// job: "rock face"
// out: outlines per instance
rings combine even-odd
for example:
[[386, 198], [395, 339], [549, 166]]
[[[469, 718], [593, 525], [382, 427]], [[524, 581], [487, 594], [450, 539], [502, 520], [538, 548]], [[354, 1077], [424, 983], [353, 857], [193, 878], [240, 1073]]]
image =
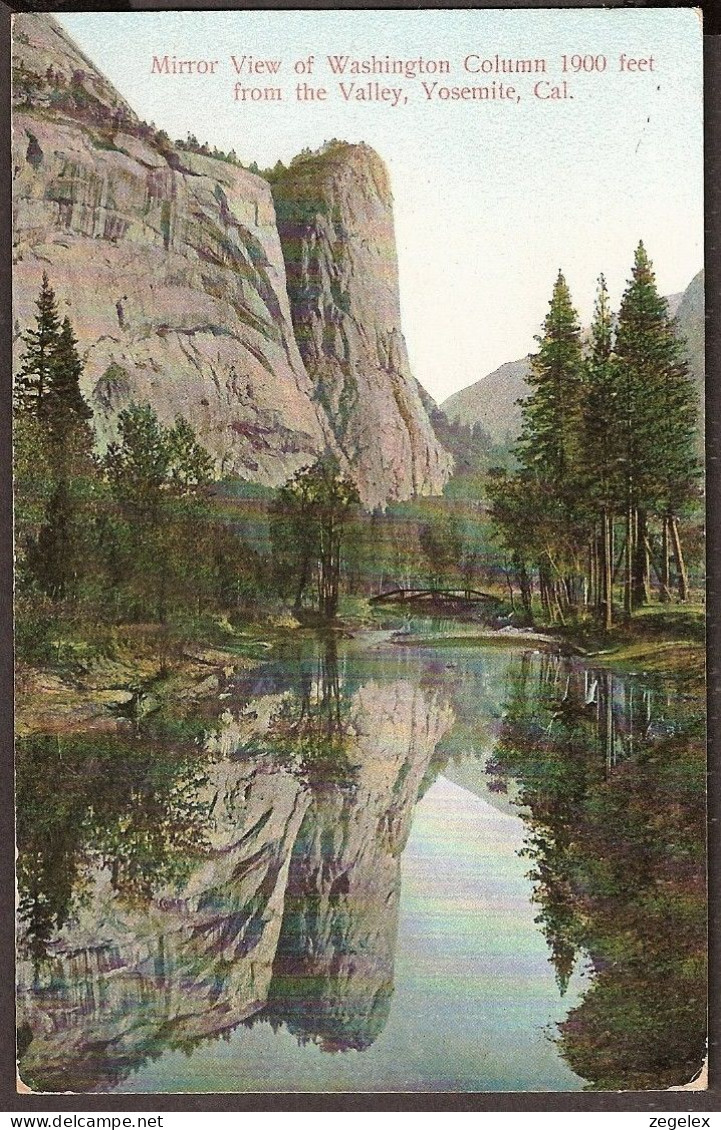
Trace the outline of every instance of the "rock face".
[[132, 1070], [170, 1044], [188, 1047], [231, 1029], [264, 1006], [282, 921], [290, 853], [310, 799], [291, 775], [264, 765], [222, 761], [212, 767], [207, 787], [216, 821], [206, 860], [195, 867], [182, 889], [161, 890], [141, 909], [117, 900], [107, 868], [97, 870], [82, 909], [49, 945], [47, 955], [38, 962], [21, 946], [17, 975], [19, 1031], [33, 1037], [21, 1064], [22, 1081], [38, 1090], [105, 1090], [120, 1083]]
[[314, 399], [325, 408], [336, 442], [351, 466], [357, 467], [361, 495], [371, 503], [382, 503], [385, 497], [405, 498], [413, 494], [440, 493], [449, 474], [451, 459], [437, 441], [410, 368], [401, 326], [391, 191], [387, 171], [376, 153], [367, 146], [332, 142], [319, 153], [302, 155], [274, 183], [273, 190], [287, 275], [293, 325], [305, 367], [314, 384]]
[[367, 682], [352, 698], [348, 721], [348, 756], [356, 771], [350, 788], [328, 783], [315, 789], [294, 847], [289, 870], [283, 924], [273, 969], [267, 1014], [271, 1022], [284, 1023], [301, 1042], [312, 1041], [328, 1052], [365, 1049], [377, 1039], [387, 1020], [391, 1004], [401, 879], [401, 855], [410, 831], [414, 807], [433, 753], [454, 719], [451, 707], [405, 680], [388, 683]]
[[70, 315], [85, 363], [85, 384], [101, 442], [113, 437], [117, 412], [131, 401], [152, 404], [164, 422], [184, 414], [223, 469], [272, 484], [282, 481], [326, 446], [326, 424], [311, 397], [312, 390], [293, 336], [272, 200], [267, 183], [235, 166], [196, 154], [175, 152], [135, 119], [48, 16], [30, 15], [15, 19], [16, 64], [32, 76], [38, 67], [63, 75], [63, 85], [27, 80], [30, 105], [19, 105], [14, 118], [15, 218], [14, 318], [17, 335], [30, 321], [42, 271], [47, 270], [63, 313]]
[[687, 342], [687, 352], [690, 372], [696, 385], [698, 393], [699, 423], [699, 447], [702, 451], [705, 428], [705, 274], [702, 269], [694, 278], [682, 296], [676, 314], [680, 332]]
[[[495, 442], [501, 444], [513, 443], [520, 433], [522, 420], [519, 400], [530, 395], [528, 376], [530, 372], [530, 358], [526, 357], [503, 365], [477, 382], [453, 394], [439, 406], [450, 421], [468, 425], [481, 424]], [[685, 292], [666, 297], [669, 313], [678, 319], [679, 332], [688, 343], [688, 358], [690, 371], [699, 392], [699, 421], [702, 435], [704, 412], [704, 272], [700, 271], [691, 282]]]
[[[424, 407], [408, 385], [407, 363], [397, 318], [398, 300], [389, 194], [382, 164], [373, 153], [348, 148], [336, 172], [341, 182], [356, 184], [362, 165], [383, 181], [383, 196], [346, 193], [348, 233], [334, 232], [337, 259], [353, 264], [353, 310], [374, 342], [374, 355], [355, 347], [351, 365], [376, 365], [357, 380], [360, 388], [372, 387], [376, 400], [344, 393], [334, 351], [321, 381], [307, 374], [294, 334], [273, 200], [268, 182], [230, 162], [174, 147], [166, 136], [141, 121], [48, 14], [16, 15], [14, 26], [14, 331], [17, 363], [22, 352], [21, 334], [32, 321], [43, 269], [47, 271], [62, 313], [70, 316], [85, 364], [84, 391], [93, 407], [100, 446], [116, 436], [117, 413], [132, 401], [151, 404], [165, 423], [185, 415], [222, 471], [274, 486], [328, 449], [358, 478], [364, 500], [373, 503], [442, 488], [449, 459], [434, 440]], [[330, 300], [338, 294], [335, 275], [323, 279]], [[325, 341], [332, 342], [332, 308], [326, 318]], [[372, 251], [359, 257], [358, 247], [364, 238]], [[345, 439], [346, 459], [336, 437]], [[289, 170], [286, 192], [296, 173]]]

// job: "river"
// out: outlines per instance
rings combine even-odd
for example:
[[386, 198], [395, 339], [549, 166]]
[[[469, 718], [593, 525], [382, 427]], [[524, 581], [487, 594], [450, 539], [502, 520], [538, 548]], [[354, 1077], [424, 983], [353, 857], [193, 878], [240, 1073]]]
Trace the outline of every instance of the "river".
[[119, 720], [118, 733], [35, 737], [18, 742], [19, 1044], [21, 1077], [35, 1090], [121, 1093], [285, 1091], [549, 1091], [656, 1087], [688, 1082], [703, 1060], [705, 1033], [704, 749], [701, 704], [681, 686], [639, 673], [625, 676], [521, 645], [397, 643], [386, 633], [363, 632], [354, 639], [300, 637], [281, 646], [263, 667], [230, 680], [213, 709], [161, 711], [141, 721]]

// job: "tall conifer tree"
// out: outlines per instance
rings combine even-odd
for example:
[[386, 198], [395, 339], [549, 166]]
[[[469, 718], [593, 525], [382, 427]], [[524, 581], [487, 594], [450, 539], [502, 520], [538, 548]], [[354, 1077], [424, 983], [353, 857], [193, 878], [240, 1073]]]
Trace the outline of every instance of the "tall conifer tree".
[[604, 627], [608, 630], [612, 625], [613, 552], [613, 516], [619, 505], [621, 486], [619, 467], [617, 402], [613, 356], [613, 318], [604, 274], [599, 277], [587, 366], [586, 381], [587, 387], [583, 411], [583, 448], [582, 459], [585, 496], [600, 517], [600, 528], [594, 549], [598, 575], [597, 582], [598, 605]]
[[573, 486], [573, 478], [578, 456], [579, 428], [583, 381], [583, 360], [580, 327], [564, 275], [560, 270], [554, 285], [549, 311], [543, 323], [543, 333], [536, 338], [540, 347], [531, 360], [531, 372], [527, 380], [534, 394], [523, 402], [523, 428], [518, 447], [519, 458], [525, 468], [557, 489], [560, 497], [566, 497]]
[[647, 599], [649, 568], [647, 518], [649, 511], [663, 509], [673, 543], [677, 564], [680, 599], [686, 599], [688, 588], [677, 523], [678, 510], [690, 495], [696, 468], [694, 438], [696, 421], [694, 391], [684, 359], [684, 344], [677, 334], [665, 300], [658, 292], [653, 267], [641, 241], [636, 250], [632, 275], [621, 302], [616, 343], [617, 385], [619, 399], [620, 461], [624, 473], [626, 524], [626, 579], [625, 608], [627, 613]]
[[539, 563], [541, 590], [552, 617], [566, 604], [575, 607], [578, 600], [579, 551], [582, 502], [579, 460], [582, 432], [581, 426], [584, 383], [584, 363], [579, 322], [565, 278], [559, 270], [541, 335], [537, 337], [539, 349], [533, 357], [528, 381], [534, 392], [523, 403], [523, 427], [516, 455], [536, 501], [537, 523], [533, 539], [548, 546]]
[[[26, 560], [31, 573], [44, 591], [56, 600], [72, 597], [83, 564], [82, 543], [81, 501], [95, 472], [92, 454], [92, 434], [88, 425], [93, 413], [79, 391], [83, 366], [77, 351], [77, 343], [68, 317], [60, 324], [54, 291], [45, 272], [38, 299], [35, 326], [24, 334], [26, 350], [15, 388], [15, 451], [33, 454], [36, 461], [46, 467], [43, 514], [36, 533], [26, 541]], [[23, 483], [16, 483], [16, 495], [22, 499], [25, 489]]]
[[72, 431], [92, 418], [92, 411], [86, 402], [80, 390], [80, 378], [84, 368], [77, 351], [77, 342], [67, 315], [63, 321], [51, 357], [43, 403], [43, 414], [54, 437], [62, 442]]
[[60, 334], [60, 325], [55, 294], [49, 282], [48, 275], [44, 272], [39, 296], [36, 302], [35, 328], [28, 329], [24, 335], [25, 351], [22, 366], [15, 381], [14, 400], [16, 411], [25, 411], [38, 418], [43, 414]]

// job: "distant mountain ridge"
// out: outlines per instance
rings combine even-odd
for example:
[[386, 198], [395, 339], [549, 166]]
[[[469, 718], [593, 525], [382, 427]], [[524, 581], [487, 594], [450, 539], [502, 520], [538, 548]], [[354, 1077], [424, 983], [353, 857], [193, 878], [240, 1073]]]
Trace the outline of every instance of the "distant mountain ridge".
[[[519, 400], [528, 396], [531, 390], [528, 381], [531, 354], [524, 358], [504, 364], [485, 377], [448, 397], [439, 407], [450, 421], [471, 426], [481, 425], [496, 444], [513, 443], [520, 433], [522, 420]], [[688, 360], [691, 373], [698, 390], [700, 424], [703, 433], [704, 405], [704, 271], [700, 270], [684, 292], [666, 297], [670, 314], [678, 319], [679, 331], [688, 343]]]

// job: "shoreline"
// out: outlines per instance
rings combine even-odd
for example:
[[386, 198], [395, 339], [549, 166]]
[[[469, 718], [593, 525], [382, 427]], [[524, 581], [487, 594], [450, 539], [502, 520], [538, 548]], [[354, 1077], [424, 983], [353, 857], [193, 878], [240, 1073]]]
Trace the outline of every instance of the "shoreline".
[[93, 672], [73, 677], [43, 668], [21, 667], [15, 674], [15, 738], [24, 738], [37, 733], [114, 732], [132, 724], [167, 705], [184, 706], [211, 700], [222, 692], [224, 682], [236, 672], [253, 670], [263, 660], [239, 655], [230, 649], [218, 647], [187, 647], [166, 671], [161, 660], [138, 656], [98, 664]]
[[529, 629], [504, 627], [499, 629], [486, 628], [466, 633], [441, 633], [430, 635], [396, 635], [391, 639], [394, 644], [402, 646], [425, 646], [430, 647], [486, 645], [490, 643], [505, 646], [513, 646], [520, 643], [539, 643], [558, 650], [580, 655], [585, 654], [570, 641]]
[[[133, 724], [164, 707], [186, 708], [215, 700], [234, 673], [256, 669], [287, 640], [330, 631], [356, 640], [380, 631], [370, 623], [351, 619], [321, 628], [283, 622], [270, 625], [265, 633], [242, 633], [220, 645], [184, 644], [170, 662], [157, 654], [127, 649], [115, 658], [99, 658], [88, 669], [73, 672], [19, 665], [15, 680], [15, 737], [21, 739], [36, 733], [111, 732]], [[566, 629], [553, 634], [522, 627], [452, 629], [435, 634], [407, 633], [389, 627], [387, 639], [393, 646], [432, 649], [499, 646], [503, 647], [534, 646], [628, 674], [641, 672], [685, 680], [692, 694], [705, 695], [705, 647], [702, 641], [665, 634], [653, 638], [643, 633], [644, 622], [636, 621], [636, 631], [620, 631], [601, 648], [582, 646], [593, 641]]]

